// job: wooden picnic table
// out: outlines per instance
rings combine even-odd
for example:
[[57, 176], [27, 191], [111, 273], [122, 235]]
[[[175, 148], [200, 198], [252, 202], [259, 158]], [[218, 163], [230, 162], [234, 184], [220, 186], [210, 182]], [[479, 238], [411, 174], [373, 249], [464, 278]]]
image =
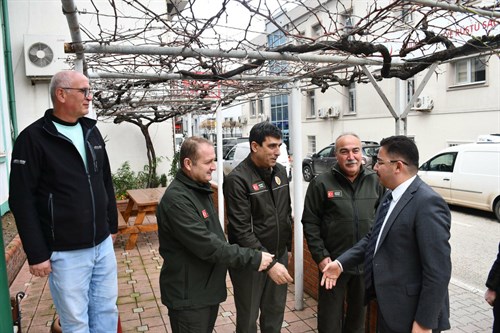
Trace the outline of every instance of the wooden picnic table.
[[[160, 188], [135, 189], [127, 190], [127, 192], [129, 199], [126, 209], [122, 214], [123, 220], [120, 228], [120, 221], [119, 224], [119, 234], [131, 234], [125, 248], [129, 250], [134, 248], [137, 240], [138, 234], [142, 232], [158, 231], [158, 227], [156, 221], [153, 223], [143, 224], [147, 215], [154, 215], [158, 204], [162, 197], [166, 189], [164, 186]], [[130, 217], [132, 216], [135, 208], [137, 209], [137, 214], [134, 222], [131, 226], [129, 222]]]

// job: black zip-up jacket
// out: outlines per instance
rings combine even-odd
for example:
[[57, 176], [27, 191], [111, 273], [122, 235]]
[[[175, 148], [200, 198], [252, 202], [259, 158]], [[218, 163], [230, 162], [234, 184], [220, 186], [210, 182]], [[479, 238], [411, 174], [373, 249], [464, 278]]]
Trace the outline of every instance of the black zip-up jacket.
[[96, 246], [108, 237], [110, 233], [117, 233], [117, 210], [109, 163], [103, 138], [95, 125], [97, 121], [87, 118], [80, 118], [78, 122], [82, 125], [87, 158], [87, 169], [77, 149], [69, 139], [58, 132], [52, 121], [53, 109], [48, 109], [44, 116], [21, 132], [14, 145], [11, 164], [9, 204], [15, 218], [17, 226], [30, 266], [50, 259], [52, 251], [63, 251], [81, 249]]
[[262, 172], [255, 165], [249, 156], [245, 159], [224, 179], [224, 194], [227, 210], [228, 225], [227, 229], [229, 242], [245, 247], [257, 249], [263, 249], [275, 255], [275, 259], [279, 258], [287, 251], [291, 251], [292, 232], [291, 203], [288, 178], [285, 168], [279, 164], [274, 167], [270, 176], [270, 188], [262, 176]]
[[[340, 170], [336, 163], [330, 171], [323, 173], [312, 180], [309, 185], [306, 194], [302, 219], [304, 234], [313, 259], [319, 264], [325, 258], [330, 256], [333, 260], [345, 251], [349, 249], [367, 234], [372, 227], [374, 216], [380, 200], [384, 192], [384, 188], [380, 184], [376, 173], [363, 167], [354, 182], [350, 182]], [[361, 265], [348, 272], [355, 274], [363, 273], [363, 267]]]
[[188, 178], [181, 169], [167, 189], [158, 206], [157, 213], [160, 253], [164, 260], [160, 275], [160, 286], [162, 303], [170, 309], [194, 309], [218, 304], [226, 299], [226, 276], [228, 267], [241, 267], [248, 265], [258, 271], [262, 257], [261, 252], [232, 245], [227, 242], [212, 200], [212, 191], [209, 183], [203, 184], [198, 183]]

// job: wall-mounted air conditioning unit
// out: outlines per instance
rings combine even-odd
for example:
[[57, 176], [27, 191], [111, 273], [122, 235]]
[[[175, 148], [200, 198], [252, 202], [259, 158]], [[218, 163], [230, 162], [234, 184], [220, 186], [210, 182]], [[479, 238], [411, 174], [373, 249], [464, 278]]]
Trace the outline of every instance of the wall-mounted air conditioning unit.
[[420, 96], [422, 97], [418, 97], [412, 109], [418, 111], [429, 112], [433, 109], [434, 105], [434, 103], [431, 97], [429, 96]]
[[60, 36], [46, 35], [24, 35], [24, 52], [26, 76], [33, 77], [48, 77], [52, 76], [59, 71], [70, 68], [64, 62], [65, 57], [64, 48], [64, 37]]
[[317, 111], [318, 117], [324, 119], [328, 118], [328, 110], [324, 108], [319, 108]]
[[329, 113], [327, 114], [329, 118], [339, 118], [340, 116], [340, 108], [336, 106], [331, 106], [333, 107], [328, 108], [327, 112]]

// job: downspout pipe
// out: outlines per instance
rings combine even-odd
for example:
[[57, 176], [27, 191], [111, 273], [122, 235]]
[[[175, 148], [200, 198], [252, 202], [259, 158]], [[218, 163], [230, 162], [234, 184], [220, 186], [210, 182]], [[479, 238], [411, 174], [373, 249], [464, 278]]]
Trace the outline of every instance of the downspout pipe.
[[2, 25], [3, 23], [2, 31], [5, 49], [4, 52], [4, 57], [6, 66], [6, 70], [8, 95], [8, 100], [12, 130], [12, 142], [16, 139], [18, 135], [17, 116], [15, 95], [14, 82], [12, 59], [11, 43], [10, 36], [10, 30], [8, 10], [8, 6], [7, 1], [1, 1], [2, 5]]
[[84, 55], [80, 27], [77, 14], [77, 9], [75, 4], [73, 0], [61, 0], [63, 13], [66, 17], [67, 20], [72, 42], [76, 55], [75, 66], [75, 70], [82, 73], [87, 76], [88, 76]]

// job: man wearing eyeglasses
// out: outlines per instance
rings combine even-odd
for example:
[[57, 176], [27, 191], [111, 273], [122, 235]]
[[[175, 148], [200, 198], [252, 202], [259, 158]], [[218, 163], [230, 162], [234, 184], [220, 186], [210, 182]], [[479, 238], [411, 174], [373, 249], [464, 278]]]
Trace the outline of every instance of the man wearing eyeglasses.
[[[302, 218], [304, 234], [313, 259], [317, 263], [320, 273], [329, 262], [350, 248], [370, 231], [377, 206], [384, 192], [375, 173], [362, 165], [362, 146], [360, 138], [355, 133], [344, 133], [337, 138], [335, 144], [335, 151], [337, 162], [330, 170], [314, 178], [310, 183], [307, 190]], [[319, 333], [365, 333], [365, 317], [363, 265], [359, 265], [343, 273], [334, 290], [328, 290], [320, 286], [318, 290], [318, 300], [317, 325]]]
[[117, 269], [113, 243], [117, 228], [117, 211], [109, 163], [103, 138], [95, 126], [96, 121], [86, 117], [92, 97], [88, 80], [83, 74], [73, 71], [62, 71], [53, 76], [50, 85], [50, 92], [53, 108], [46, 111], [44, 116], [23, 130], [15, 142], [12, 158], [9, 201], [29, 264], [30, 273], [38, 277], [49, 277], [50, 289], [63, 332], [116, 332], [118, 319], [117, 302]]
[[449, 244], [451, 220], [450, 210], [444, 200], [417, 176], [419, 155], [417, 147], [412, 140], [404, 136], [394, 136], [382, 140], [374, 169], [383, 185], [389, 189], [377, 211], [377, 217], [371, 232], [354, 246], [325, 267], [321, 284], [329, 288], [334, 288], [342, 272], [364, 262], [366, 295], [370, 298], [376, 298], [378, 305], [378, 332], [384, 333], [401, 332], [439, 332], [450, 328], [448, 286], [451, 276], [451, 249]]

